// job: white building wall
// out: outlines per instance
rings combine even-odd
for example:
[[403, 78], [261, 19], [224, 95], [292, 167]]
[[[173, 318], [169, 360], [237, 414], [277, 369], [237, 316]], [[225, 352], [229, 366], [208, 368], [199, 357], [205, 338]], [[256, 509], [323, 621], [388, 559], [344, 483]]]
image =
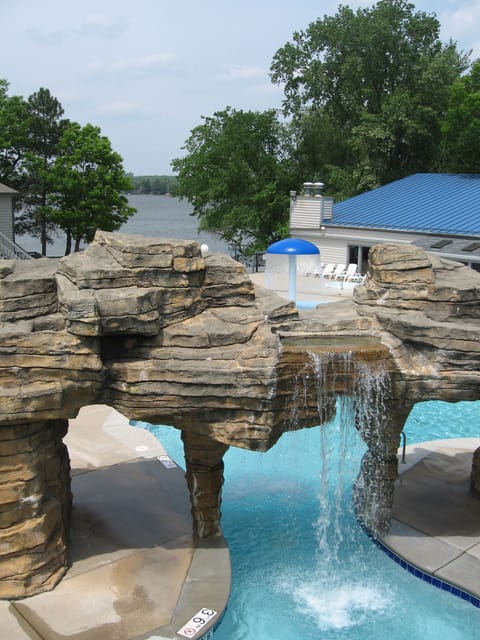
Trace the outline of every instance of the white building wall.
[[291, 237], [304, 239], [318, 246], [320, 250], [321, 260], [324, 263], [347, 263], [349, 251], [348, 249], [349, 245], [356, 246], [365, 246], [369, 247], [382, 243], [413, 243], [421, 236], [414, 234], [382, 230], [341, 228], [326, 224], [324, 232], [319, 229], [299, 229], [291, 228]]
[[12, 196], [0, 194], [0, 232], [4, 235], [9, 239], [13, 241], [14, 240], [13, 221]]

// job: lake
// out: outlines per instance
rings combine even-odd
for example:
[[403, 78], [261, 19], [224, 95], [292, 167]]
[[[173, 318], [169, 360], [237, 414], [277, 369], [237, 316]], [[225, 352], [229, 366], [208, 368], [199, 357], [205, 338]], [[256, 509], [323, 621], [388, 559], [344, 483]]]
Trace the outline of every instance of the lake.
[[[166, 196], [144, 195], [129, 195], [128, 199], [131, 206], [137, 209], [137, 213], [126, 222], [119, 231], [121, 233], [141, 235], [152, 237], [160, 237], [187, 240], [195, 240], [202, 244], [208, 244], [210, 251], [231, 254], [228, 245], [215, 235], [203, 232], [198, 232], [198, 219], [192, 215], [193, 207], [186, 201]], [[63, 233], [59, 233], [52, 244], [48, 244], [47, 251], [48, 257], [64, 256], [65, 247], [65, 237]], [[24, 235], [16, 237], [17, 243], [27, 251], [40, 251], [40, 239]]]

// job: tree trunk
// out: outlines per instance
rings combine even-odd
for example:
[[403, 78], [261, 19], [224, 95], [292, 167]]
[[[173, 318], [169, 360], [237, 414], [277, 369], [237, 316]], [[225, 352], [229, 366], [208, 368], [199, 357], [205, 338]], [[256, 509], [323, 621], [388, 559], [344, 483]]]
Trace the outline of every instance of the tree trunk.
[[71, 253], [72, 243], [72, 236], [70, 231], [67, 231], [66, 234], [66, 239], [65, 256], [70, 254]]
[[46, 257], [47, 245], [47, 223], [45, 211], [47, 198], [45, 192], [42, 193], [41, 206], [40, 222], [41, 230], [41, 250], [42, 256]]

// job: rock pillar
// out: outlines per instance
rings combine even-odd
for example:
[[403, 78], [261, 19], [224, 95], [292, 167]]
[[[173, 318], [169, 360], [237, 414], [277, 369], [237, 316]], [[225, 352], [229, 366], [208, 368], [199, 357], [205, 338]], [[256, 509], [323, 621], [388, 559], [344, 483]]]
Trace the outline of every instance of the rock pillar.
[[357, 516], [374, 537], [386, 533], [389, 529], [394, 496], [394, 484], [398, 476], [398, 459], [397, 454], [400, 441], [400, 436], [411, 409], [411, 405], [395, 399], [384, 400], [382, 410], [372, 413], [370, 419], [356, 425], [368, 448], [362, 460], [360, 472], [354, 485], [354, 499]]
[[65, 573], [67, 565], [67, 553], [66, 540], [71, 503], [69, 455], [62, 439], [67, 432], [68, 420], [52, 420], [43, 422], [0, 427], [0, 598], [21, 598], [53, 588]]
[[474, 495], [480, 500], [480, 447], [474, 451], [472, 460], [471, 481], [471, 489]]
[[201, 538], [212, 537], [221, 535], [221, 494], [224, 478], [223, 471], [224, 467], [223, 456], [229, 447], [209, 437], [192, 432], [183, 430], [182, 435], [184, 446], [186, 466], [186, 478], [190, 492], [195, 533]]

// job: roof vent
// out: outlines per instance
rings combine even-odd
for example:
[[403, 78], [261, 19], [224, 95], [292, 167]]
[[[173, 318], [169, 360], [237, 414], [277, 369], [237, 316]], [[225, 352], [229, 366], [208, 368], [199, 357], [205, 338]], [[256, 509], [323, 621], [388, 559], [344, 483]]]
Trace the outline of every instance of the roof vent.
[[312, 192], [314, 187], [314, 183], [310, 182], [304, 182], [303, 184], [304, 194], [310, 196], [312, 195]]
[[431, 245], [431, 248], [436, 249], [440, 249], [452, 243], [452, 241], [447, 239], [443, 239], [445, 240], [440, 240]]
[[472, 252], [478, 250], [476, 249], [480, 249], [480, 242], [473, 242], [462, 248], [462, 251], [467, 252]]

